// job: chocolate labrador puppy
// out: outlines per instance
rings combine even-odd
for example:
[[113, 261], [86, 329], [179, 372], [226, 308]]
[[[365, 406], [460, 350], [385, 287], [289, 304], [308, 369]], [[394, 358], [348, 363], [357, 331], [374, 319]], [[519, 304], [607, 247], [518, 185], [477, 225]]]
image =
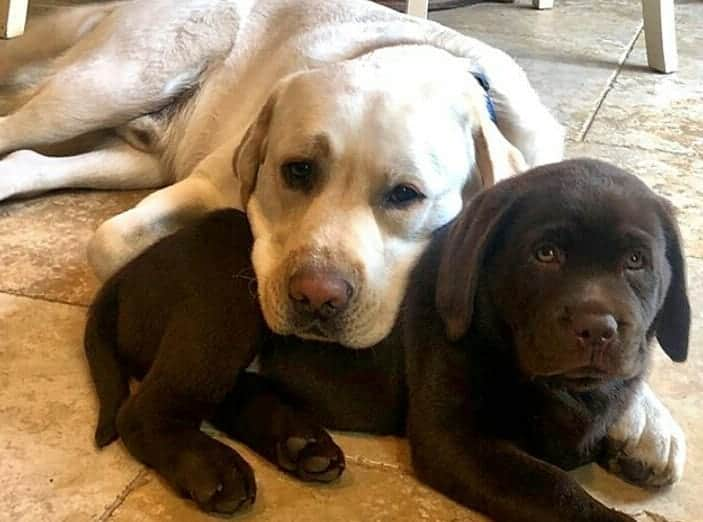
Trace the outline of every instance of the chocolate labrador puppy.
[[[385, 433], [407, 432], [419, 478], [456, 500], [503, 521], [625, 521], [633, 518], [609, 509], [588, 495], [564, 470], [594, 460], [609, 464], [606, 431], [627, 405], [632, 391], [645, 374], [654, 335], [672, 360], [686, 359], [690, 318], [683, 261], [676, 225], [668, 205], [634, 177], [602, 162], [576, 160], [543, 167], [499, 184], [478, 196], [452, 224], [439, 231], [413, 273], [404, 309], [392, 334], [371, 351], [352, 351], [312, 342], [274, 336], [266, 328], [252, 293], [249, 260], [227, 244], [251, 242], [245, 219], [234, 211], [220, 211], [151, 248], [107, 283], [92, 306], [86, 333], [86, 349], [102, 406], [96, 440], [102, 446], [120, 435], [131, 452], [158, 471], [207, 510], [230, 512], [254, 499], [252, 470], [233, 450], [198, 431], [200, 420], [207, 418], [287, 471], [309, 480], [331, 480], [343, 472], [343, 454], [321, 426]], [[126, 382], [128, 376], [145, 377], [138, 392], [130, 398]], [[258, 351], [261, 376], [241, 371]]]
[[606, 461], [606, 431], [627, 406], [633, 389], [646, 374], [654, 336], [673, 361], [684, 361], [687, 355], [690, 313], [686, 289], [684, 262], [678, 230], [669, 205], [635, 177], [603, 162], [577, 160], [542, 167], [485, 190], [437, 239], [418, 266], [407, 297], [404, 338], [409, 394], [408, 432], [415, 469], [422, 480], [455, 499], [502, 521], [625, 521], [633, 518], [611, 510], [592, 498], [564, 471], [593, 460]]
[[[100, 448], [120, 437], [133, 456], [157, 470], [176, 490], [195, 501], [205, 511], [231, 513], [254, 501], [256, 488], [252, 469], [236, 451], [200, 431], [201, 422], [213, 416], [223, 400], [228, 408], [238, 407], [238, 425], [259, 427], [252, 441], [244, 433], [239, 437], [283, 469], [305, 480], [329, 481], [338, 477], [344, 469], [344, 455], [324, 430], [297, 411], [268, 400], [256, 374], [240, 375], [271, 336], [259, 307], [250, 256], [253, 241], [246, 216], [237, 210], [220, 210], [152, 246], [109, 279], [97, 294], [89, 311], [85, 333], [85, 350], [101, 407], [94, 441]], [[239, 404], [236, 397], [250, 398], [263, 409], [243, 409], [252, 402]], [[141, 380], [137, 392], [130, 396], [129, 379]]]

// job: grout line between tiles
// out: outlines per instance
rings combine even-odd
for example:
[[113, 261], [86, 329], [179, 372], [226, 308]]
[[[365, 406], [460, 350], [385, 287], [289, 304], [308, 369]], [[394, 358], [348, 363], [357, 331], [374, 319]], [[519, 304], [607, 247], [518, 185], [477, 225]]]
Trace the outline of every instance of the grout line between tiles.
[[147, 469], [143, 467], [126, 486], [109, 506], [107, 506], [104, 512], [98, 517], [97, 522], [106, 522], [124, 502], [131, 492], [135, 490], [138, 482], [148, 473]]
[[638, 39], [643, 34], [643, 23], [641, 23], [638, 30], [635, 33], [617, 66], [608, 80], [589, 119], [585, 122], [581, 129], [579, 137], [576, 141], [580, 142], [585, 142], [586, 137], [592, 126], [607, 96], [612, 89], [626, 62], [631, 54]]
[[346, 456], [345, 458], [347, 462], [363, 468], [375, 470], [388, 471], [396, 472], [402, 474], [412, 474], [412, 471], [404, 466], [395, 464], [391, 464], [367, 458], [363, 456], [358, 455], [356, 456]]
[[81, 308], [87, 308], [87, 305], [67, 301], [59, 299], [53, 299], [41, 296], [29, 295], [18, 292], [12, 291], [13, 290], [0, 289], [0, 294], [3, 294], [11, 296], [45, 302], [47, 303], [58, 304]]

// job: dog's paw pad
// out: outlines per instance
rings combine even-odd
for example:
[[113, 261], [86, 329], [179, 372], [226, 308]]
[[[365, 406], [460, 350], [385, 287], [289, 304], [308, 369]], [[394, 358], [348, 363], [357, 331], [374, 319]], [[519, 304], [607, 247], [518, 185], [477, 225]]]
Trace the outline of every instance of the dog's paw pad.
[[655, 471], [645, 463], [639, 460], [623, 455], [615, 455], [608, 459], [606, 467], [610, 472], [619, 476], [628, 482], [638, 485], [647, 485]]
[[299, 475], [306, 480], [321, 482], [329, 482], [335, 480], [343, 473], [345, 466], [344, 456], [340, 448], [330, 441], [330, 444], [318, 443], [310, 444], [299, 454]]
[[230, 484], [222, 483], [218, 484], [217, 490], [208, 503], [211, 508], [209, 511], [225, 514], [229, 514], [234, 513], [254, 503], [255, 499], [255, 491], [253, 491], [247, 486], [246, 482], [234, 477], [234, 487]]
[[278, 462], [280, 467], [296, 475], [300, 478], [307, 481], [328, 482], [335, 480], [341, 475], [345, 467], [344, 455], [340, 448], [329, 437], [319, 440], [315, 438], [305, 438], [294, 436], [287, 439], [284, 444], [278, 444], [277, 449]]
[[250, 482], [249, 478], [243, 475], [238, 470], [230, 470], [221, 475], [218, 481], [210, 485], [196, 488], [190, 491], [190, 496], [204, 511], [225, 514], [232, 514], [255, 502], [256, 491], [255, 486]]
[[192, 460], [194, 466], [185, 480], [188, 484], [184, 489], [202, 510], [213, 513], [232, 514], [253, 503], [256, 496], [256, 485], [253, 471], [249, 465], [237, 455], [228, 451], [218, 451], [219, 455], [215, 454], [211, 455], [206, 459], [197, 458]]
[[332, 460], [326, 457], [313, 456], [309, 458], [302, 461], [302, 466], [306, 472], [315, 474], [316, 473], [320, 473], [328, 471], [333, 462]]

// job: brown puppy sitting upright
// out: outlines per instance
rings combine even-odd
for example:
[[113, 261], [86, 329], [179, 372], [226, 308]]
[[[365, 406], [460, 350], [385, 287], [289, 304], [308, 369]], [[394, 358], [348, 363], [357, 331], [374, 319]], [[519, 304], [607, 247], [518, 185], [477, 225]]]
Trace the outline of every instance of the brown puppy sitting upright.
[[[415, 467], [421, 479], [462, 503], [505, 522], [629, 521], [633, 519], [594, 500], [563, 470], [595, 459], [610, 467], [608, 431], [628, 405], [631, 392], [646, 372], [650, 342], [655, 335], [673, 360], [686, 358], [690, 315], [685, 285], [684, 263], [676, 227], [668, 206], [635, 177], [602, 162], [576, 160], [539, 168], [482, 192], [453, 223], [439, 232], [414, 271], [403, 311], [394, 332], [372, 351], [334, 350], [329, 345], [268, 334], [245, 276], [249, 262], [240, 243], [251, 241], [246, 222], [236, 211], [222, 211], [152, 247], [108, 282], [94, 303], [86, 333], [86, 349], [101, 402], [97, 442], [104, 445], [119, 434], [133, 454], [157, 470], [206, 509], [229, 512], [254, 498], [252, 471], [234, 451], [199, 432], [199, 421], [206, 417], [283, 468], [305, 479], [329, 480], [342, 473], [344, 456], [320, 426], [388, 433], [403, 431], [406, 421]], [[127, 375], [146, 376], [138, 393], [128, 399]], [[258, 350], [262, 376], [241, 372]], [[646, 481], [614, 466], [631, 481]]]

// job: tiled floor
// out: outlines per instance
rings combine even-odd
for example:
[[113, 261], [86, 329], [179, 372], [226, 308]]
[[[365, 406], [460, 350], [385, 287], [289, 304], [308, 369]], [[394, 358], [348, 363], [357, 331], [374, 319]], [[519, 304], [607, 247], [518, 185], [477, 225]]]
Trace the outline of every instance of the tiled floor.
[[[528, 0], [521, 0], [517, 5], [487, 4], [433, 14], [434, 19], [505, 49], [524, 66], [538, 91], [569, 129], [568, 155], [606, 158], [635, 172], [677, 205], [687, 250], [694, 319], [690, 361], [678, 367], [658, 355], [651, 382], [686, 430], [689, 447], [687, 472], [682, 482], [670, 490], [652, 493], [626, 485], [594, 466], [576, 471], [577, 477], [598, 496], [628, 512], [639, 513], [638, 520], [692, 522], [703, 521], [703, 393], [703, 284], [703, 217], [703, 1], [683, 0], [677, 4], [681, 71], [665, 77], [647, 71], [639, 0], [559, 0], [554, 11], [538, 12], [527, 8]], [[84, 246], [96, 224], [135, 203], [144, 193], [71, 192], [0, 205], [0, 476], [4, 479], [0, 494], [0, 521], [105, 521], [208, 520], [188, 502], [178, 498], [153, 474], [136, 463], [118, 443], [100, 452], [91, 443], [96, 406], [82, 353], [81, 338], [86, 306], [97, 285], [85, 262]], [[255, 507], [234, 519], [273, 521], [377, 521], [400, 520], [474, 521], [485, 520], [421, 486], [412, 478], [404, 440], [340, 434], [338, 439], [348, 455], [349, 468], [339, 483], [327, 487], [302, 484], [281, 474], [245, 449], [241, 450], [256, 468], [260, 491]], [[37, 2], [32, 3], [33, 14], [45, 11], [48, 4], [70, 5], [71, 1]]]

